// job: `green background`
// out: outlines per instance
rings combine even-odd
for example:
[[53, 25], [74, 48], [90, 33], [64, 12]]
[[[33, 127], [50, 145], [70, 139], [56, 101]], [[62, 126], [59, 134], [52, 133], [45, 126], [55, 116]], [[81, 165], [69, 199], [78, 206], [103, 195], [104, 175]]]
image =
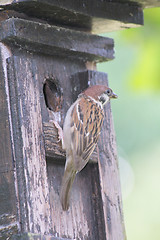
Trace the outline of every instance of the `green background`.
[[155, 9], [148, 9], [144, 11], [144, 27], [125, 30], [114, 33], [108, 33], [104, 36], [115, 39], [115, 60], [110, 62], [104, 63], [98, 65], [98, 70], [108, 73], [109, 81], [110, 86], [118, 96], [118, 100], [112, 100], [112, 109], [115, 127], [119, 157], [119, 161], [122, 189], [124, 216], [126, 231], [128, 240], [160, 240], [160, 8]]

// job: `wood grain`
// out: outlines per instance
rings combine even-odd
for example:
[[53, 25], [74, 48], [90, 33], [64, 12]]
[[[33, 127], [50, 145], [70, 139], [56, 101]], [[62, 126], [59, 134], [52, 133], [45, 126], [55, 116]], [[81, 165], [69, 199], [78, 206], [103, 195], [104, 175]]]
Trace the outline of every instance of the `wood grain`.
[[[0, 105], [3, 114], [0, 118], [0, 122], [3, 129], [0, 153], [3, 158], [2, 162], [3, 170], [8, 172], [0, 176], [1, 186], [6, 187], [5, 197], [2, 196], [4, 209], [2, 209], [2, 214], [10, 214], [3, 220], [8, 222], [8, 230], [13, 222], [13, 231], [18, 231], [23, 237], [38, 239], [42, 236], [46, 240], [48, 235], [53, 239], [65, 239], [102, 240], [106, 239], [113, 240], [120, 240], [125, 239], [121, 199], [115, 140], [115, 134], [109, 105], [107, 106], [103, 132], [100, 138], [98, 148], [98, 155], [91, 156], [95, 161], [87, 165], [77, 176], [73, 186], [70, 207], [68, 213], [62, 210], [59, 198], [60, 187], [64, 170], [65, 154], [58, 139], [58, 134], [51, 121], [56, 119], [62, 128], [67, 110], [75, 100], [80, 92], [90, 84], [102, 83], [107, 84], [107, 75], [96, 71], [86, 71], [86, 66], [92, 67], [94, 63], [86, 64], [86, 60], [95, 61], [111, 59], [113, 51], [113, 41], [101, 37], [79, 32], [71, 29], [61, 28], [24, 19], [16, 19], [12, 18], [1, 22], [0, 29], [0, 37], [10, 51], [10, 55], [5, 59], [5, 63], [0, 71], [2, 78], [2, 87], [0, 94], [4, 103]], [[46, 79], [56, 80], [63, 97], [63, 101], [57, 112], [51, 116], [47, 107], [43, 90]], [[4, 201], [10, 195], [6, 203], [13, 203], [7, 208]], [[6, 143], [8, 148], [4, 148], [3, 139]], [[2, 60], [5, 58], [3, 53]], [[66, 37], [67, 41], [62, 38]], [[3, 190], [0, 194], [3, 195]]]
[[5, 72], [4, 69], [6, 66], [6, 59], [10, 56], [10, 52], [8, 48], [1, 43], [0, 44], [0, 135], [0, 174], [0, 239], [6, 239], [17, 233], [19, 228], [17, 220], [17, 214], [16, 199], [15, 184], [14, 179], [15, 181], [15, 176], [14, 161], [12, 153], [12, 145], [10, 125], [10, 118], [8, 100], [8, 91]]
[[8, 79], [10, 95], [11, 112], [13, 132], [13, 147], [15, 159], [15, 164], [17, 176], [17, 182], [19, 205], [21, 227], [21, 231], [40, 233], [49, 233], [50, 225], [50, 215], [49, 198], [47, 177], [45, 155], [42, 133], [42, 119], [41, 108], [39, 100], [39, 90], [38, 81], [32, 75], [32, 64], [29, 59], [25, 62], [23, 56], [23, 61], [18, 57], [11, 57], [8, 61]]
[[[103, 125], [103, 129], [100, 136], [98, 143], [98, 162], [99, 176], [101, 193], [103, 205], [103, 210], [106, 229], [106, 239], [113, 239], [120, 240], [126, 238], [125, 233], [124, 221], [123, 216], [122, 201], [120, 181], [117, 152], [114, 127], [113, 122], [110, 103], [104, 106], [105, 117]], [[89, 71], [88, 75], [92, 85], [97, 84], [108, 85], [107, 75], [103, 73], [98, 73]], [[113, 101], [115, 100], [110, 100]]]
[[80, 1], [69, 0], [65, 1], [61, 0], [62, 1], [52, 0], [53, 1], [45, 0], [41, 1], [41, 0], [34, 1], [22, 0], [17, 0], [15, 5], [15, 2], [8, 4], [4, 0], [2, 7], [7, 10], [14, 10], [21, 13], [23, 12], [31, 18], [35, 18], [37, 22], [37, 18], [42, 21], [42, 20], [47, 22], [50, 24], [54, 24], [60, 26], [64, 26], [79, 30], [97, 33], [108, 32], [133, 27], [138, 27], [143, 25], [143, 10], [141, 4], [145, 7], [152, 6], [157, 6], [160, 4], [155, 0], [144, 0], [146, 1], [139, 0], [135, 0], [133, 5], [132, 1], [126, 1], [122, 0], [118, 1], [106, 1], [88, 0], [84, 2]]
[[10, 44], [21, 47], [23, 49], [29, 50], [33, 52], [39, 52], [44, 54], [53, 55], [61, 55], [64, 57], [70, 57], [74, 58], [79, 59], [85, 62], [88, 61], [94, 61], [98, 62], [112, 60], [114, 57], [114, 44], [112, 39], [90, 34], [77, 31], [74, 30], [47, 24], [16, 18], [10, 18], [1, 22], [0, 35], [0, 40], [5, 43]]

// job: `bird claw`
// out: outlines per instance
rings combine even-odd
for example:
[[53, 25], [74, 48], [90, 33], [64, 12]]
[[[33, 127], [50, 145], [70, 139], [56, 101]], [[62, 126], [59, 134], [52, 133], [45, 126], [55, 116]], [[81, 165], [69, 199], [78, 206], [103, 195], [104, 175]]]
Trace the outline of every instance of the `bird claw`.
[[61, 142], [59, 141], [63, 142], [63, 131], [59, 124], [57, 124], [59, 123], [53, 120], [52, 121], [52, 122], [57, 130], [58, 132], [58, 139], [57, 143]]

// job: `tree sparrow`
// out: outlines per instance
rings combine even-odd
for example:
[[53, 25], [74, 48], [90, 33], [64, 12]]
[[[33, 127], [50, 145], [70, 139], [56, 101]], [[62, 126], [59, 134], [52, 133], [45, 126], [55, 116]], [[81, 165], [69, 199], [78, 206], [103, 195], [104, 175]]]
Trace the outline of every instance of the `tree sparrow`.
[[89, 158], [93, 151], [95, 147], [99, 137], [103, 121], [104, 115], [103, 105], [107, 103], [110, 98], [117, 98], [117, 95], [113, 93], [111, 89], [105, 86], [99, 85], [95, 85], [88, 88], [79, 95], [77, 100], [73, 103], [67, 112], [63, 127], [63, 147], [66, 151], [66, 161], [64, 175], [62, 181], [60, 196], [62, 207], [64, 211], [68, 210], [69, 206], [70, 191], [74, 180], [77, 173], [81, 171], [89, 161]]

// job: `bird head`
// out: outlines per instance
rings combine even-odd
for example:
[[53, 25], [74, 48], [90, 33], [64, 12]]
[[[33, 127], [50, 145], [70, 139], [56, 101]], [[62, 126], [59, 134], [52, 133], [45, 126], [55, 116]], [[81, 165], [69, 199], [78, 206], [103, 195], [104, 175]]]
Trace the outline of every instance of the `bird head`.
[[115, 99], [119, 97], [111, 90], [113, 89], [106, 87], [108, 86], [99, 85], [95, 85], [93, 86], [92, 86], [86, 89], [83, 93], [84, 94], [91, 97], [97, 101], [101, 102], [102, 105], [106, 104], [109, 100], [109, 99], [113, 98]]

